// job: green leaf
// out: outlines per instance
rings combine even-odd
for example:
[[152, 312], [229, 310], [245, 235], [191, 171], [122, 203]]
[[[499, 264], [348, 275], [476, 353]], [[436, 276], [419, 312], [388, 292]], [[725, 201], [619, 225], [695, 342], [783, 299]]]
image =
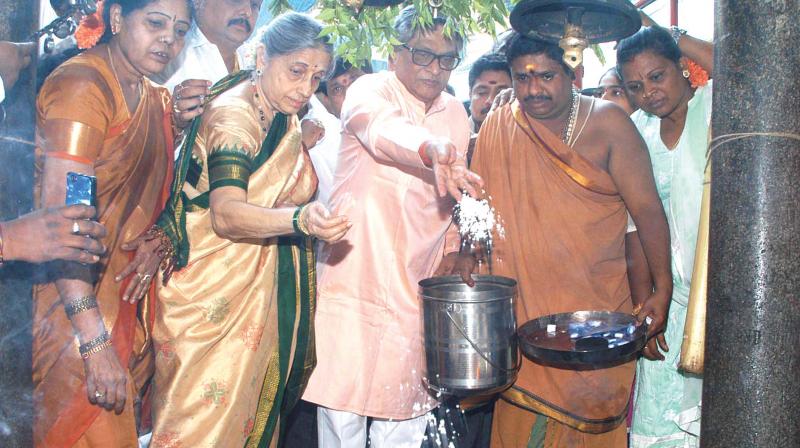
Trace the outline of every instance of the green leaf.
[[603, 51], [601, 47], [597, 44], [590, 45], [595, 55], [603, 66], [607, 65], [606, 64], [606, 59]]

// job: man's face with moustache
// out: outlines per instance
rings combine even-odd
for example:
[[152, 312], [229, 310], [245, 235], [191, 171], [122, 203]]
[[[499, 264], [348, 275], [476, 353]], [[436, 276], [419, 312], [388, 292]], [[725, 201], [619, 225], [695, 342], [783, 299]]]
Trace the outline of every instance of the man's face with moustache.
[[470, 97], [470, 111], [474, 122], [479, 125], [483, 123], [497, 94], [503, 90], [510, 88], [512, 85], [512, 79], [506, 71], [494, 70], [486, 70], [476, 79], [474, 84], [471, 88]]
[[250, 37], [257, 19], [261, 5], [261, 0], [202, 0], [195, 3], [197, 23], [200, 29], [209, 40], [216, 45], [235, 50], [246, 40]]

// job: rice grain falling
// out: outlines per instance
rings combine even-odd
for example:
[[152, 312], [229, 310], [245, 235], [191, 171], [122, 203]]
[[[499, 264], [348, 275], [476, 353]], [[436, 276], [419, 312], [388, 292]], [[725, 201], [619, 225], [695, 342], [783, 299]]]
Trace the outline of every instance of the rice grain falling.
[[490, 204], [491, 197], [479, 200], [465, 194], [462, 198], [456, 205], [453, 210], [454, 220], [458, 226], [460, 235], [462, 240], [462, 248], [468, 247], [471, 249], [482, 246], [489, 253], [491, 253], [493, 237], [493, 233], [496, 233], [500, 238], [504, 238], [504, 229], [501, 222], [495, 210]]

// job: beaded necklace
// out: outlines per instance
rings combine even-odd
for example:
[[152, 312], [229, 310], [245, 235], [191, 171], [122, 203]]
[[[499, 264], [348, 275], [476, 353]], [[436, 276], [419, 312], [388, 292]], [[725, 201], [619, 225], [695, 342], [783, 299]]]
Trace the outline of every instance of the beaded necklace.
[[259, 113], [260, 126], [263, 132], [267, 135], [267, 130], [266, 123], [267, 125], [266, 115], [262, 107], [261, 95], [259, 93], [259, 89], [257, 83], [255, 74], [253, 73], [250, 77], [250, 81], [253, 88], [255, 103]]

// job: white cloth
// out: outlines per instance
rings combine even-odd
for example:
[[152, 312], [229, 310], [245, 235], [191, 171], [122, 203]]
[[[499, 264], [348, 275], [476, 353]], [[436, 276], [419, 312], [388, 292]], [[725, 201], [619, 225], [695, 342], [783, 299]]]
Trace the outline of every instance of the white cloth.
[[333, 186], [333, 181], [337, 163], [341, 141], [341, 121], [335, 116], [329, 112], [316, 96], [312, 95], [309, 104], [309, 111], [305, 118], [314, 118], [321, 122], [325, 130], [323, 138], [313, 147], [308, 152], [318, 178], [318, 186], [317, 199], [327, 206]]
[[0, 103], [2, 103], [4, 101], [5, 97], [5, 92], [4, 83], [2, 79], [2, 77], [0, 77]]
[[[227, 67], [217, 46], [210, 42], [195, 23], [186, 35], [184, 47], [177, 57], [168, 64], [164, 71], [151, 77], [153, 81], [166, 87], [171, 93], [176, 85], [187, 79], [200, 79], [209, 80], [214, 84], [229, 74]], [[241, 68], [243, 63], [242, 54], [243, 50], [241, 46], [237, 53], [238, 64]]]
[[630, 213], [625, 212], [627, 213], [627, 224], [626, 233], [628, 233], [637, 232], [637, 228], [630, 214]]
[[[333, 410], [320, 406], [317, 411], [318, 443], [318, 448], [364, 448], [367, 444], [367, 417], [344, 411]], [[411, 419], [396, 421], [373, 419], [369, 429], [369, 447], [374, 448], [419, 448], [424, 438], [428, 419], [428, 414]]]

